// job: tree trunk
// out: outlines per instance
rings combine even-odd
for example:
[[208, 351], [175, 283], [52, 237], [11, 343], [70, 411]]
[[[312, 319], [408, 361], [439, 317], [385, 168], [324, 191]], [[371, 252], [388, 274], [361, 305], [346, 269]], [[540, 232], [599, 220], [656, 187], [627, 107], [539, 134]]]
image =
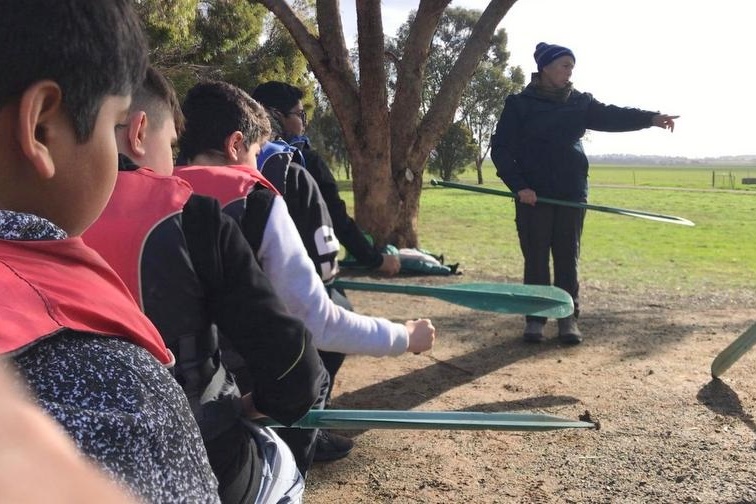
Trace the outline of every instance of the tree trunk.
[[378, 244], [393, 243], [401, 247], [418, 246], [417, 225], [424, 166], [432, 149], [451, 123], [464, 88], [488, 47], [496, 27], [516, 0], [492, 0], [473, 29], [470, 37], [426, 114], [421, 118], [420, 106], [424, 71], [433, 35], [443, 12], [451, 0], [421, 0], [415, 20], [410, 29], [407, 46], [397, 66], [397, 87], [390, 113], [388, 107], [386, 71], [384, 65], [384, 43], [380, 0], [360, 0], [356, 1], [360, 74], [363, 78], [358, 83], [348, 58], [337, 0], [316, 0], [319, 37], [311, 33], [285, 0], [257, 0], [276, 16], [291, 34], [324, 90], [342, 127], [352, 169], [356, 222], [372, 234]]
[[475, 161], [477, 176], [477, 181], [478, 185], [482, 185], [483, 183], [482, 166], [484, 159], [479, 157], [477, 157]]
[[360, 115], [359, 126], [347, 141], [349, 156], [353, 169], [353, 183], [355, 207], [355, 219], [361, 227], [370, 231], [377, 245], [382, 246], [392, 241], [391, 234], [396, 222], [398, 205], [398, 197], [391, 181], [391, 148], [389, 132], [389, 117], [386, 70], [384, 63], [384, 40], [380, 0], [356, 1], [360, 76], [370, 76], [360, 80]]

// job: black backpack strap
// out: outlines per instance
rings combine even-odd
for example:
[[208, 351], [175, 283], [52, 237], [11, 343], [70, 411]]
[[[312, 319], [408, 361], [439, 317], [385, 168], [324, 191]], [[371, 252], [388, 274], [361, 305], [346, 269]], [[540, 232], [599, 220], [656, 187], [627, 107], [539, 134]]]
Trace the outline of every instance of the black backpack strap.
[[247, 205], [244, 216], [241, 223], [241, 228], [256, 257], [262, 244], [263, 233], [269, 217], [274, 199], [276, 195], [274, 192], [258, 183], [247, 197]]

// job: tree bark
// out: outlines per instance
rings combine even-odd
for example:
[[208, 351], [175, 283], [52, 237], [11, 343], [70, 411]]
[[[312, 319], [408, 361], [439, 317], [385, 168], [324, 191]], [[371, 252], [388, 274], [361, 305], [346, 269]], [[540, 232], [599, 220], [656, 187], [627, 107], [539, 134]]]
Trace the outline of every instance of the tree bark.
[[[487, 148], [478, 154], [475, 161], [478, 181], [478, 185], [482, 185], [483, 183], [482, 165], [487, 155], [490, 150], [490, 140], [487, 144]], [[479, 147], [481, 145], [482, 139], [478, 139], [477, 143]]]
[[307, 60], [329, 99], [343, 131], [352, 169], [356, 222], [373, 235], [378, 244], [394, 243], [400, 247], [418, 247], [417, 224], [424, 166], [432, 149], [451, 123], [465, 87], [489, 45], [497, 25], [516, 0], [492, 0], [473, 29], [468, 41], [425, 116], [421, 117], [420, 109], [424, 71], [435, 29], [450, 0], [421, 0], [415, 20], [410, 29], [407, 47], [397, 64], [397, 85], [393, 103], [389, 112], [387, 93], [387, 78], [384, 63], [384, 41], [380, 0], [360, 0], [356, 1], [360, 75], [359, 84], [349, 61], [337, 0], [316, 0], [319, 37], [311, 33], [285, 0], [257, 0], [278, 18], [290, 33]]
[[444, 10], [452, 0], [421, 0], [414, 22], [410, 28], [405, 50], [397, 66], [396, 90], [391, 110], [391, 163], [392, 175], [400, 203], [398, 208], [397, 221], [392, 238], [392, 242], [408, 247], [418, 246], [417, 226], [424, 165], [430, 149], [419, 164], [412, 150], [419, 124], [424, 72], [434, 33]]
[[359, 225], [370, 231], [379, 246], [393, 241], [391, 235], [396, 223], [399, 199], [391, 181], [391, 151], [386, 69], [384, 63], [385, 48], [382, 21], [380, 0], [361, 0], [356, 3], [359, 64], [360, 78], [360, 119], [351, 144], [348, 144], [353, 171], [353, 184], [355, 204], [355, 218]]

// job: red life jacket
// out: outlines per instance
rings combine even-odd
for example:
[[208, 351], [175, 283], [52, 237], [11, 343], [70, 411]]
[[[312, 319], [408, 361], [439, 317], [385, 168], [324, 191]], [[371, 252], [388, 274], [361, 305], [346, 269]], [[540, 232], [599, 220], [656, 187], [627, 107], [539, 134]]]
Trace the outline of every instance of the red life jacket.
[[174, 174], [190, 183], [197, 193], [211, 196], [218, 200], [223, 208], [224, 208], [236, 201], [243, 201], [257, 182], [279, 195], [279, 191], [256, 169], [241, 165], [228, 165], [226, 166], [196, 166], [176, 167]]
[[[163, 221], [181, 212], [192, 193], [191, 187], [184, 181], [176, 177], [158, 175], [145, 167], [132, 171], [119, 171], [117, 180], [113, 194], [101, 216], [82, 236], [85, 242], [100, 253], [105, 259], [120, 275], [143, 311], [144, 303], [142, 292], [141, 266], [145, 243], [151, 232]], [[147, 200], [150, 206], [145, 207], [141, 202]], [[133, 200], [139, 201], [137, 209]], [[135, 217], [135, 212], [139, 212], [139, 218]]]
[[0, 239], [0, 350], [0, 354], [18, 351], [65, 328], [80, 331], [124, 338], [146, 349], [163, 364], [174, 365], [173, 356], [152, 323], [142, 313], [122, 281], [108, 264], [79, 238], [60, 240], [20, 241]]

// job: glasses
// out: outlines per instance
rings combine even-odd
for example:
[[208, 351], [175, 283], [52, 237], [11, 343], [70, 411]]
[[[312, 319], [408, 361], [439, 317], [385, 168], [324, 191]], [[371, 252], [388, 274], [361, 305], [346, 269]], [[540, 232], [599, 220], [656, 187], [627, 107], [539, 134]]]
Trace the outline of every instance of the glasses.
[[305, 125], [307, 121], [307, 115], [306, 110], [302, 109], [301, 110], [291, 111], [283, 114], [287, 116], [292, 115], [298, 116], [302, 121]]

